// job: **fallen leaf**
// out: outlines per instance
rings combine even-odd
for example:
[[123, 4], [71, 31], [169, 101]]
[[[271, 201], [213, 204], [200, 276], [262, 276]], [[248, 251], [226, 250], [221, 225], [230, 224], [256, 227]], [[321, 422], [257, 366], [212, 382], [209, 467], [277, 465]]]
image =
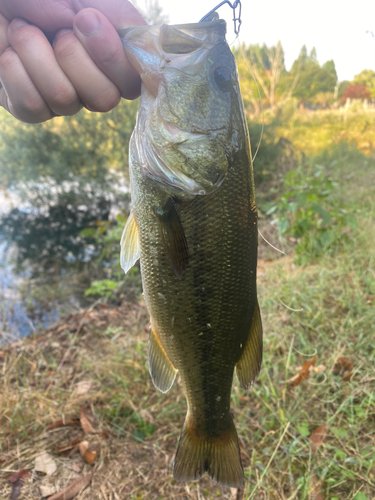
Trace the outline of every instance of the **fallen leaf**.
[[346, 357], [338, 357], [335, 361], [333, 369], [333, 373], [335, 374], [339, 374], [344, 371], [349, 371], [353, 370], [354, 366], [353, 362], [348, 358]]
[[57, 469], [57, 466], [55, 462], [51, 456], [47, 453], [43, 453], [35, 458], [35, 464], [34, 469], [38, 472], [42, 472], [46, 474], [48, 476], [52, 475]]
[[56, 451], [57, 453], [66, 455], [66, 454], [70, 455], [77, 447], [81, 441], [83, 437], [79, 437], [75, 439], [72, 442], [67, 445], [61, 446], [56, 448]]
[[12, 484], [12, 490], [10, 500], [17, 500], [19, 497], [21, 492], [22, 484], [23, 486], [23, 482], [21, 479]]
[[70, 500], [74, 498], [78, 493], [89, 485], [93, 477], [93, 473], [86, 476], [75, 480], [66, 488], [66, 489], [55, 494], [47, 500]]
[[81, 443], [80, 441], [79, 447], [80, 453], [82, 457], [83, 457], [85, 453], [89, 448], [89, 442], [87, 441], [82, 441]]
[[47, 497], [54, 494], [55, 492], [56, 491], [54, 486], [46, 484], [40, 484], [39, 486], [40, 492], [42, 497]]
[[352, 361], [348, 358], [344, 357], [340, 357], [336, 359], [332, 370], [335, 375], [342, 375], [342, 380], [345, 381], [350, 381], [353, 375], [352, 370], [354, 369], [354, 365]]
[[321, 482], [318, 477], [314, 474], [310, 476], [310, 481], [309, 485], [310, 489], [309, 494], [309, 500], [324, 500], [321, 490]]
[[304, 363], [301, 368], [299, 373], [288, 380], [286, 382], [289, 386], [294, 387], [298, 386], [299, 385], [310, 377], [310, 367], [311, 367], [315, 366], [316, 360], [317, 359], [316, 354], [311, 360]]
[[79, 445], [80, 454], [85, 461], [87, 463], [90, 465], [94, 462], [97, 454], [97, 452], [89, 449], [89, 442], [87, 441], [82, 441]]
[[94, 420], [94, 417], [89, 407], [84, 407], [81, 409], [80, 420], [81, 426], [85, 434], [89, 434], [95, 432], [91, 424]]
[[318, 427], [310, 434], [309, 441], [313, 452], [316, 452], [318, 447], [322, 444], [326, 436], [327, 431], [327, 427], [323, 425]]
[[0, 458], [0, 463], [3, 463], [11, 460], [16, 457], [13, 456], [4, 456]]
[[314, 373], [320, 374], [325, 372], [327, 368], [324, 364], [322, 364], [318, 365], [319, 366], [313, 368]]
[[349, 371], [345, 371], [343, 374], [342, 379], [343, 381], [347, 381], [347, 382], [351, 381], [353, 374], [353, 372]]
[[24, 478], [28, 477], [30, 474], [27, 470], [23, 469], [20, 470], [12, 474], [8, 479], [9, 482], [12, 483], [12, 490], [10, 500], [16, 500], [20, 497], [21, 490], [23, 483]]
[[75, 426], [79, 425], [80, 422], [78, 418], [77, 418], [70, 421], [66, 422], [62, 420], [57, 421], [49, 425], [46, 429], [46, 431], [49, 431], [56, 428], [67, 426]]
[[9, 482], [14, 483], [20, 479], [24, 479], [24, 478], [29, 476], [30, 474], [27, 469], [22, 469], [12, 474], [8, 479]]
[[74, 472], [79, 473], [81, 472], [82, 468], [77, 462], [74, 462], [71, 464], [71, 468]]
[[83, 380], [78, 383], [74, 391], [76, 395], [81, 395], [85, 394], [89, 392], [92, 386], [93, 382], [91, 381], [87, 381]]

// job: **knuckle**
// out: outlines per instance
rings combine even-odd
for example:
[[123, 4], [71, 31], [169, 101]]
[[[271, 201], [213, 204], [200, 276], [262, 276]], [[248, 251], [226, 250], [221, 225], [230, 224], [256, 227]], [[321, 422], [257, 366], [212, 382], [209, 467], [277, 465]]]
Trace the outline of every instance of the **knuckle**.
[[2, 72], [7, 73], [13, 69], [18, 60], [18, 57], [16, 53], [11, 49], [7, 49], [0, 57], [0, 75]]
[[50, 98], [49, 103], [51, 109], [55, 112], [59, 112], [60, 115], [61, 110], [68, 110], [74, 108], [80, 109], [78, 97], [76, 93], [73, 88], [62, 83], [55, 86], [53, 96]]
[[16, 28], [16, 30], [11, 33], [10, 40], [11, 46], [17, 49], [26, 46], [30, 44], [34, 44], [35, 41], [40, 38], [41, 33], [39, 29], [31, 25], [27, 25]]
[[119, 92], [114, 91], [112, 92], [104, 93], [98, 96], [95, 103], [93, 107], [96, 111], [105, 113], [111, 110], [116, 107], [119, 103], [121, 99]]
[[66, 34], [57, 40], [54, 47], [55, 54], [57, 59], [61, 61], [72, 58], [72, 57], [76, 57], [77, 51], [77, 45], [80, 43], [73, 33], [68, 33], [70, 34]]

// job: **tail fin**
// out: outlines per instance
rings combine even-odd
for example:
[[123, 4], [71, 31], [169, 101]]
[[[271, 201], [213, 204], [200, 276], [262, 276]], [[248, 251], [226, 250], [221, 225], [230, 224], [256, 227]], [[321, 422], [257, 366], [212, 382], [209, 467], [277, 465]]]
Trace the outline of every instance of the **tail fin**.
[[209, 438], [200, 436], [189, 426], [187, 418], [184, 425], [179, 443], [174, 463], [174, 477], [176, 481], [188, 481], [198, 479], [206, 472], [215, 482], [232, 487], [239, 487], [243, 485], [244, 475], [241, 460], [236, 429], [232, 420], [230, 422], [230, 426], [227, 431], [217, 438]]

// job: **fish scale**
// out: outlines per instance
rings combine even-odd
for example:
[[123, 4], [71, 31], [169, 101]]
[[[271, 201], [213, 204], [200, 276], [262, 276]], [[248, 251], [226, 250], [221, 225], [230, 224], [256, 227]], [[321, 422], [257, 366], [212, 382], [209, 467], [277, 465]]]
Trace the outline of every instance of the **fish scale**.
[[[168, 35], [168, 50], [172, 50], [174, 37], [178, 37], [176, 45], [180, 50], [195, 37], [193, 47], [203, 69], [195, 80], [189, 73], [189, 85], [198, 85], [179, 97], [177, 90], [186, 88], [176, 77], [183, 80], [186, 62], [185, 53], [162, 55], [163, 68], [147, 68], [148, 51], [164, 53], [157, 45], [169, 26], [130, 28], [122, 33], [126, 54], [142, 76], [142, 92], [136, 127], [130, 143], [130, 172], [133, 210], [124, 231], [122, 242], [122, 259], [124, 270], [128, 269], [139, 256], [145, 301], [151, 318], [149, 357], [150, 372], [155, 386], [165, 393], [171, 387], [178, 371], [186, 397], [188, 409], [175, 460], [174, 475], [177, 480], [184, 481], [198, 478], [206, 472], [216, 481], [231, 486], [239, 486], [244, 482], [236, 430], [230, 412], [230, 397], [235, 366], [241, 385], [247, 388], [255, 379], [260, 367], [262, 350], [262, 331], [256, 292], [257, 236], [257, 216], [250, 148], [234, 59], [223, 38], [223, 21], [213, 21], [207, 28], [207, 34], [197, 25], [176, 25]], [[207, 149], [218, 152], [215, 168], [224, 175], [217, 181], [213, 177], [198, 194], [194, 191], [205, 173], [197, 171], [207, 160], [203, 141], [207, 141]], [[201, 128], [210, 124], [215, 133], [206, 132], [199, 140], [191, 132], [191, 112], [203, 99], [211, 99], [204, 106], [213, 113], [202, 121]], [[185, 163], [168, 151], [174, 148], [173, 137], [183, 137], [186, 130], [184, 150], [188, 152]], [[158, 78], [161, 99], [172, 96], [179, 102], [158, 102], [158, 95], [152, 97], [148, 82], [152, 74], [152, 90]], [[163, 148], [152, 140], [160, 135], [151, 128], [157, 126], [159, 108], [164, 110], [159, 122], [163, 127]], [[152, 168], [142, 160], [151, 156], [142, 154], [149, 147], [158, 155]], [[215, 83], [215, 72], [223, 77], [231, 74], [231, 82]], [[174, 177], [157, 173], [166, 165]], [[173, 67], [173, 73], [163, 77], [168, 71], [167, 58]], [[152, 123], [147, 121], [151, 105], [153, 110]], [[179, 115], [167, 114], [172, 105]], [[174, 178], [180, 177], [178, 188], [174, 187]], [[205, 53], [199, 50], [207, 52], [206, 67], [202, 66]], [[188, 65], [195, 59], [189, 53]], [[194, 126], [199, 127], [199, 113]], [[168, 144], [168, 132], [172, 136]]]

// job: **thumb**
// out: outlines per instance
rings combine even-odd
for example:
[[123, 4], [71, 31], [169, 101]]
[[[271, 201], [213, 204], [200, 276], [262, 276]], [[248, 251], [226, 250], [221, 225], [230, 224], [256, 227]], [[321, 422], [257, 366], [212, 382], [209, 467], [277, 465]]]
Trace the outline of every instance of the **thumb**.
[[135, 7], [127, 0], [106, 0], [104, 3], [103, 0], [72, 0], [72, 5], [76, 12], [88, 8], [93, 8], [103, 13], [110, 22], [115, 28], [117, 30], [132, 26], [139, 26], [146, 25], [147, 23]]
[[[121, 96], [127, 99], [133, 99], [139, 96], [140, 90], [140, 77], [127, 58], [119, 36], [115, 28], [108, 18], [101, 12], [93, 8], [86, 8], [79, 11], [73, 22], [73, 27], [75, 34], [97, 67], [116, 85], [120, 92]], [[142, 17], [137, 21], [144, 21]], [[105, 5], [108, 6], [110, 2]]]

